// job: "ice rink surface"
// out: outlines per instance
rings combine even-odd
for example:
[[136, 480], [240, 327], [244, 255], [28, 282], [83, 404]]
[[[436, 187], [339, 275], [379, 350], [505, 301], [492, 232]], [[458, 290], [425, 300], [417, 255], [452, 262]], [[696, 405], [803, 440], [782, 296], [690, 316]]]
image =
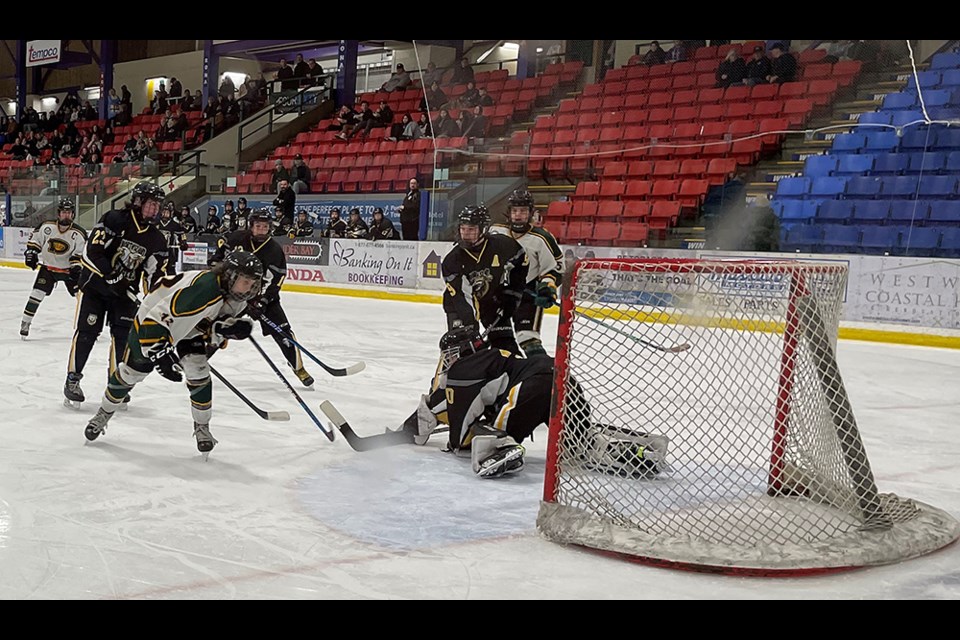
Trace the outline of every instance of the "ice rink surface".
[[[109, 335], [100, 336], [81, 383], [88, 400], [79, 412], [62, 406], [62, 390], [73, 327], [74, 302], [61, 286], [41, 305], [28, 342], [18, 336], [19, 323], [35, 273], [0, 267], [0, 379], [2, 383], [0, 469], [0, 599], [811, 599], [960, 599], [960, 544], [910, 562], [824, 577], [776, 579], [726, 577], [646, 567], [551, 543], [537, 535], [535, 521], [543, 483], [546, 430], [536, 431], [523, 472], [498, 480], [482, 481], [471, 474], [468, 461], [441, 452], [442, 435], [424, 447], [406, 446], [356, 453], [339, 437], [333, 444], [323, 436], [250, 344], [236, 343], [213, 358], [216, 368], [264, 408], [289, 410], [291, 422], [263, 422], [216, 380], [211, 431], [220, 442], [205, 464], [196, 450], [186, 388], [153, 374], [134, 390], [129, 411], [117, 414], [100, 440], [86, 445], [82, 429], [96, 410], [106, 381]], [[960, 516], [960, 351], [845, 341], [839, 345], [839, 361], [880, 490], [918, 499]], [[349, 378], [332, 378], [308, 361], [317, 389], [301, 393], [317, 415], [320, 402], [329, 398], [363, 436], [398, 425], [414, 410], [435, 369], [445, 319], [439, 305], [290, 293], [283, 293], [284, 304], [300, 342], [327, 363], [338, 367], [365, 360], [366, 370]], [[546, 316], [545, 343], [552, 354], [557, 316]], [[271, 338], [260, 342], [277, 364], [283, 359]]]

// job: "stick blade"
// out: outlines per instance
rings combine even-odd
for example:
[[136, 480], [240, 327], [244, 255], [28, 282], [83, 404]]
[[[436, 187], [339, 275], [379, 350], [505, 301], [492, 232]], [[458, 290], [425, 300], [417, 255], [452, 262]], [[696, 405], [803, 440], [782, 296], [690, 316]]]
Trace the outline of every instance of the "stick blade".
[[286, 411], [266, 411], [266, 419], [269, 421], [290, 421], [290, 414]]
[[361, 361], [356, 363], [345, 368], [345, 376], [353, 375], [362, 371], [365, 369], [365, 362]]
[[319, 407], [322, 413], [339, 429], [346, 423], [345, 419], [329, 400], [324, 400]]

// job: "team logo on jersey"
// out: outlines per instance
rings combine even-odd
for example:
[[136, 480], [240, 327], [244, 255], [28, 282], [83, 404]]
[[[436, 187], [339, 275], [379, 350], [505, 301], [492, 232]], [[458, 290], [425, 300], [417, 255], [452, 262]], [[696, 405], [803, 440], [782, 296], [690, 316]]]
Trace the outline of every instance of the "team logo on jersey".
[[52, 231], [50, 227], [49, 226], [45, 226], [43, 230], [43, 232], [46, 236], [47, 235], [51, 234]]
[[93, 313], [92, 313], [87, 316], [87, 321], [88, 325], [92, 326], [96, 325], [98, 317], [98, 315]]
[[50, 238], [47, 243], [47, 250], [54, 255], [62, 255], [68, 252], [70, 248], [69, 244], [58, 238]]
[[473, 296], [478, 299], [485, 297], [489, 291], [490, 286], [493, 281], [493, 275], [488, 267], [482, 270], [471, 272], [468, 276], [468, 278]]
[[136, 271], [146, 258], [146, 248], [140, 244], [124, 239], [121, 243], [112, 261], [112, 266], [116, 267], [118, 264], [128, 271]]

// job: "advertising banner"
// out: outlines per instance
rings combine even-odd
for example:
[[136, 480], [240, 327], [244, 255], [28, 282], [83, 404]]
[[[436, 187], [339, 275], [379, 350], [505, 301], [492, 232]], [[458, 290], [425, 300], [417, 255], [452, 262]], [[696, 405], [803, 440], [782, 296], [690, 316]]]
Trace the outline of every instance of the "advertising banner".
[[416, 288], [419, 269], [418, 256], [418, 242], [379, 242], [352, 240], [330, 239], [329, 267], [324, 269], [324, 274], [328, 282], [349, 284], [368, 285], [373, 288], [384, 287], [394, 287], [412, 289]]
[[35, 40], [26, 42], [26, 48], [27, 52], [25, 66], [30, 67], [59, 62], [61, 58], [62, 49], [61, 44], [61, 40]]
[[928, 258], [880, 257], [864, 256], [851, 261], [858, 266], [851, 269], [849, 288], [852, 293], [845, 308], [844, 320], [903, 324], [933, 328], [960, 329], [960, 261]]

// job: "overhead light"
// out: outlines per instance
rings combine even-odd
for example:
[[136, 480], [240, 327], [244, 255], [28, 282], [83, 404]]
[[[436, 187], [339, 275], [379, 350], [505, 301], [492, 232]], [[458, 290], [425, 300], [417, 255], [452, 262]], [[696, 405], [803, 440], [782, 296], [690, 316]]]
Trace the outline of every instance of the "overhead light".
[[537, 47], [536, 49], [536, 53], [543, 53], [544, 49], [541, 47]]

